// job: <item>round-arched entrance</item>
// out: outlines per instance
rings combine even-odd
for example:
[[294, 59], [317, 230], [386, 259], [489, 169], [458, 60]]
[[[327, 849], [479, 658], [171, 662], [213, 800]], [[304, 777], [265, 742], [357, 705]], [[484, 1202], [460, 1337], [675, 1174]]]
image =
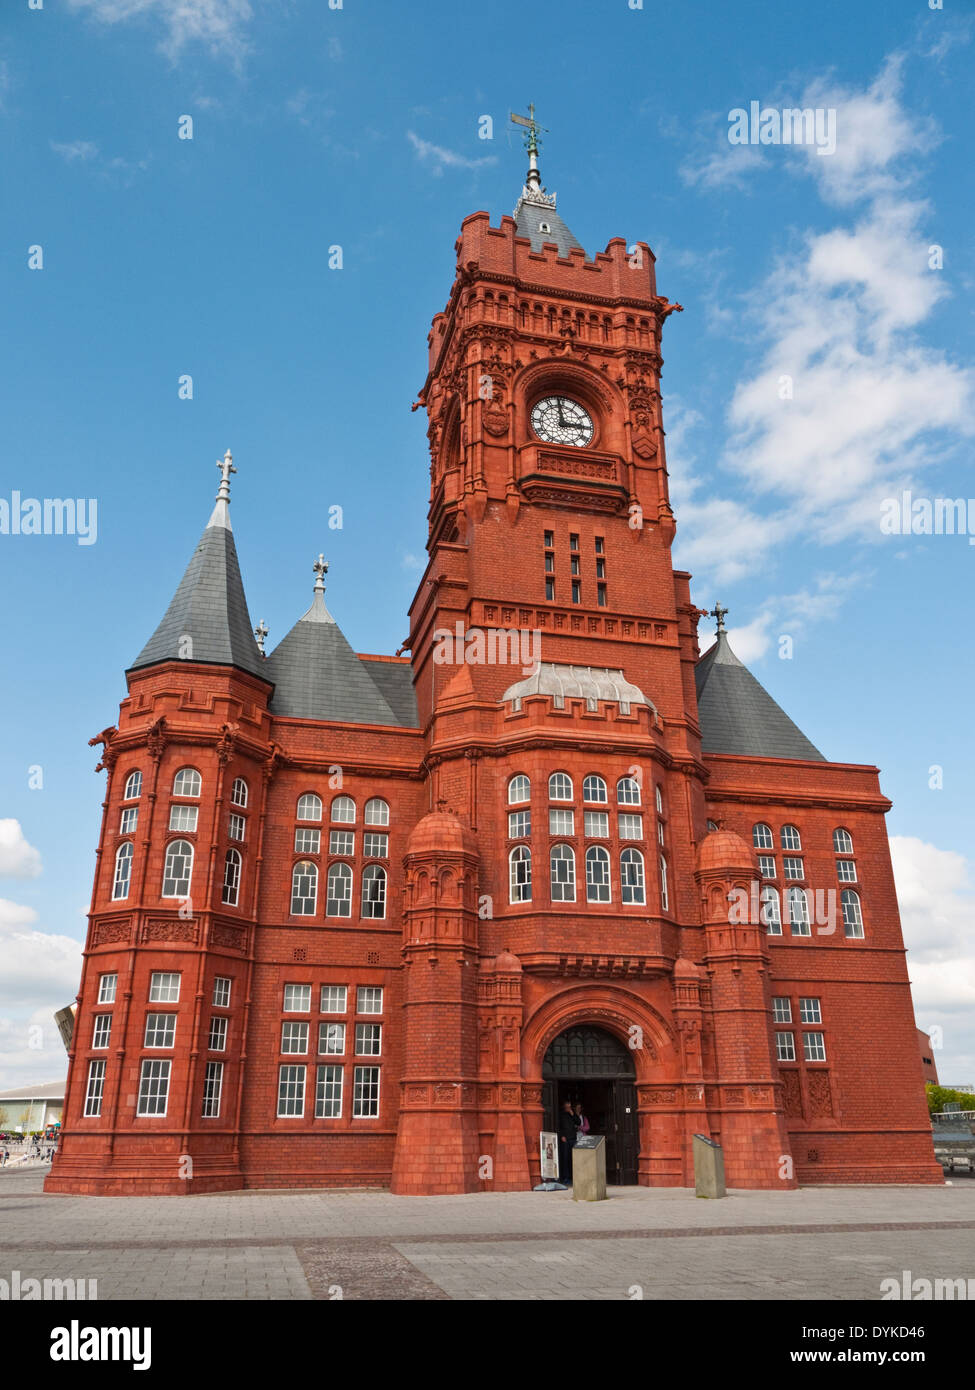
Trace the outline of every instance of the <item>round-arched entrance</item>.
[[607, 1182], [617, 1185], [637, 1184], [639, 1137], [634, 1061], [629, 1049], [612, 1034], [598, 1027], [583, 1025], [567, 1029], [553, 1040], [545, 1054], [543, 1064], [545, 1122], [547, 1130], [557, 1130], [559, 1114], [565, 1101], [581, 1103], [590, 1123], [590, 1133], [605, 1135]]

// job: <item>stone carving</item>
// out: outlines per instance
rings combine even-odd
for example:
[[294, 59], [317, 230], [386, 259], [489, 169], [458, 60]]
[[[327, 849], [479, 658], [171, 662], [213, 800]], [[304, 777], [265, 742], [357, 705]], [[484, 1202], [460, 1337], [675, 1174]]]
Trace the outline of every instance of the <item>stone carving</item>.
[[808, 1093], [811, 1116], [815, 1118], [831, 1117], [833, 1113], [829, 1073], [820, 1071], [810, 1071], [807, 1076]]
[[724, 1092], [724, 1096], [727, 1103], [733, 1105], [740, 1105], [744, 1104], [745, 1097], [743, 1088], [735, 1087], [727, 1087]]
[[801, 1118], [803, 1114], [801, 1087], [798, 1072], [794, 1071], [784, 1071], [782, 1075], [783, 1089], [783, 1103], [786, 1116]]
[[99, 923], [93, 926], [91, 936], [91, 945], [95, 946], [118, 942], [128, 942], [130, 935], [130, 921], [112, 921]]
[[242, 927], [219, 923], [214, 923], [210, 931], [210, 945], [217, 947], [224, 947], [239, 950], [244, 950], [246, 942], [246, 930]]
[[175, 919], [154, 919], [143, 925], [140, 935], [141, 942], [158, 941], [177, 941], [195, 945], [198, 937], [197, 924], [193, 921], [183, 921]]
[[542, 471], [612, 481], [616, 481], [616, 466], [611, 462], [580, 459], [553, 454], [541, 453], [538, 458], [538, 469]]
[[522, 1089], [523, 1104], [528, 1105], [537, 1105], [542, 1103], [542, 1087], [534, 1085], [524, 1085]]
[[421, 1085], [411, 1085], [406, 1087], [406, 1098], [409, 1103], [424, 1103], [428, 1098], [428, 1087]]
[[435, 1086], [433, 1099], [435, 1103], [453, 1103], [457, 1095], [457, 1088], [449, 1084], [440, 1084]]
[[501, 1103], [508, 1105], [518, 1104], [520, 1100], [520, 1087], [513, 1085], [503, 1086], [501, 1088]]

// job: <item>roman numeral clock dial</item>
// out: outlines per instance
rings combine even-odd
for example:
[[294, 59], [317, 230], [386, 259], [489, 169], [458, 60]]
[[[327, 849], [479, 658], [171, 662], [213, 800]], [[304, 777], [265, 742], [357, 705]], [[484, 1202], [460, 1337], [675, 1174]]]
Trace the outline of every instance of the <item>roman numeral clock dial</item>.
[[531, 425], [536, 435], [545, 442], [586, 448], [591, 442], [594, 434], [593, 421], [583, 406], [565, 396], [547, 396], [538, 401], [531, 411]]

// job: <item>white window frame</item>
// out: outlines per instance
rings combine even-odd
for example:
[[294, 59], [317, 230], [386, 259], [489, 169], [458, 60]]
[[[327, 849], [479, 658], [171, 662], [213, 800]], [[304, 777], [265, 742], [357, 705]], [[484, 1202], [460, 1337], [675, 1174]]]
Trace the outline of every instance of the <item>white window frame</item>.
[[118, 846], [115, 859], [112, 894], [112, 901], [122, 901], [128, 898], [131, 885], [131, 879], [134, 856], [134, 848], [131, 841], [126, 841]]
[[[781, 903], [778, 890], [774, 887], [766, 886], [760, 890], [760, 916], [762, 924], [766, 927], [767, 936], [783, 936]], [[770, 903], [774, 908], [773, 912], [768, 910]]]
[[323, 810], [322, 798], [313, 792], [306, 792], [299, 796], [296, 807], [296, 820], [303, 822], [321, 822]]
[[390, 823], [390, 806], [382, 797], [372, 797], [366, 803], [364, 809], [364, 817], [363, 824], [369, 826], [388, 827]]
[[244, 842], [246, 838], [246, 817], [232, 812], [229, 817], [228, 838], [237, 842]]
[[295, 1119], [304, 1117], [307, 1064], [281, 1063], [278, 1070], [277, 1118]]
[[346, 1049], [346, 1038], [347, 1026], [345, 1021], [319, 1021], [317, 1054], [321, 1056], [344, 1056]]
[[[320, 1005], [319, 1012], [326, 1014], [345, 1014], [348, 1010], [348, 985], [324, 984], [320, 990]], [[333, 992], [336, 992], [335, 997], [337, 1003], [341, 999], [341, 1007], [332, 1007]]]
[[584, 838], [608, 839], [610, 834], [609, 817], [608, 811], [596, 811], [584, 810]]
[[531, 834], [531, 813], [530, 808], [508, 812], [508, 839], [515, 839], [529, 838]]
[[608, 789], [606, 781], [601, 775], [591, 773], [586, 775], [583, 781], [583, 802], [600, 805], [608, 804]]
[[642, 800], [640, 783], [636, 778], [626, 775], [617, 780], [617, 805], [628, 805], [640, 806]]
[[[175, 839], [167, 843], [164, 862], [163, 877], [160, 896], [164, 898], [188, 899], [190, 895], [194, 863], [194, 847], [189, 841], [182, 839]], [[177, 878], [175, 872], [177, 857], [185, 867], [185, 874]]]
[[92, 1049], [97, 1050], [107, 1049], [110, 1047], [113, 1015], [109, 1013], [100, 1013], [93, 1016]]
[[[575, 902], [577, 895], [577, 882], [575, 853], [571, 846], [561, 843], [551, 845], [549, 855], [550, 897], [552, 902]], [[566, 867], [556, 871], [556, 864]]]
[[763, 880], [774, 880], [777, 876], [775, 859], [775, 855], [763, 854], [758, 855], [760, 875]]
[[[381, 1068], [373, 1065], [355, 1065], [353, 1073], [353, 1118], [378, 1118], [380, 1111], [381, 1083]], [[363, 1093], [367, 1084], [371, 1093], [373, 1086], [376, 1094], [367, 1096]], [[367, 1072], [374, 1074], [367, 1082], [366, 1076]], [[366, 1104], [370, 1107], [367, 1111], [362, 1107]]]
[[509, 881], [509, 904], [518, 904], [531, 902], [533, 893], [532, 878], [532, 856], [530, 847], [523, 845], [517, 845], [508, 854]]
[[[366, 1023], [356, 1022], [354, 1034], [354, 1056], [359, 1057], [378, 1057], [382, 1055], [382, 1040], [383, 1024], [371, 1022]], [[362, 1046], [366, 1043], [370, 1044], [366, 1049]]]
[[328, 852], [329, 856], [347, 857], [353, 857], [355, 853], [355, 830], [329, 829]]
[[849, 831], [842, 827], [837, 827], [833, 832], [833, 849], [836, 854], [853, 856], [854, 852], [854, 844], [852, 836]]
[[377, 831], [363, 831], [363, 856], [368, 859], [388, 859], [389, 855], [388, 845], [389, 841], [389, 836], [387, 832]]
[[821, 1063], [827, 1061], [824, 1032], [820, 1031], [803, 1031], [803, 1060], [808, 1063]]
[[644, 840], [643, 817], [640, 813], [622, 813], [618, 814], [618, 835], [621, 840], [629, 840], [640, 841]]
[[327, 874], [325, 914], [326, 918], [342, 919], [351, 918], [354, 883], [354, 874], [351, 866], [343, 861], [335, 861], [329, 865]]
[[822, 1016], [821, 999], [817, 997], [800, 997], [799, 1004], [799, 1012], [800, 1022], [804, 1024], [822, 1024]]
[[218, 976], [214, 978], [213, 987], [212, 1005], [215, 1007], [230, 1008], [233, 978]]
[[574, 801], [574, 789], [571, 776], [563, 771], [556, 771], [551, 774], [548, 780], [548, 800], [553, 801], [570, 802]]
[[796, 1061], [795, 1039], [793, 1031], [776, 1031], [775, 1035], [776, 1049], [776, 1061], [781, 1062], [787, 1062], [792, 1063]]
[[[604, 846], [589, 846], [585, 853], [586, 879], [586, 902], [594, 904], [607, 904], [612, 902], [612, 878], [611, 869], [612, 861], [608, 851]], [[601, 867], [598, 879], [591, 871], [591, 867], [598, 863]]]
[[841, 858], [836, 860], [836, 864], [838, 881], [842, 884], [854, 884], [858, 882], [858, 877], [856, 863], [855, 859], [845, 859]]
[[333, 798], [330, 807], [330, 823], [345, 824], [356, 824], [356, 802], [349, 796], [344, 794]]
[[[176, 797], [199, 799], [202, 792], [202, 778], [200, 772], [196, 769], [188, 766], [179, 769], [174, 776], [172, 791], [172, 795]], [[193, 790], [185, 790], [187, 785]]]
[[87, 1075], [83, 1116], [87, 1118], [96, 1118], [100, 1116], [102, 1104], [106, 1074], [106, 1059], [92, 1059], [89, 1063]]
[[283, 1020], [281, 1027], [280, 1050], [281, 1055], [307, 1055], [309, 1042], [309, 1022], [302, 1020]]
[[[356, 1014], [381, 1016], [384, 1011], [384, 990], [382, 986], [357, 986]], [[378, 1003], [378, 1007], [371, 1006]]]
[[172, 1061], [167, 1058], [143, 1058], [141, 1062], [137, 1108], [137, 1117], [160, 1118], [165, 1117], [168, 1111], [168, 1101], [171, 1077]]
[[[865, 933], [861, 899], [854, 889], [844, 889], [841, 893], [841, 908], [843, 920], [845, 939], [864, 939]], [[849, 906], [853, 909], [850, 914], [846, 911]]]
[[790, 823], [782, 826], [780, 830], [780, 841], [782, 850], [789, 853], [802, 853], [801, 834], [797, 826]]
[[118, 972], [111, 972], [100, 975], [97, 1004], [114, 1004], [116, 999], [118, 978]]
[[141, 797], [141, 793], [143, 784], [143, 775], [141, 770], [133, 769], [127, 776], [123, 792], [122, 799], [126, 801], [133, 800], [137, 800]]
[[[621, 901], [623, 905], [646, 905], [646, 880], [644, 856], [640, 850], [631, 845], [621, 851], [620, 860]], [[628, 883], [627, 879], [634, 880]]]
[[119, 831], [120, 835], [133, 835], [137, 830], [139, 810], [139, 806], [131, 806], [122, 808], [120, 816]]
[[205, 1067], [201, 1111], [201, 1118], [219, 1118], [222, 1098], [222, 1091], [224, 1063], [220, 1061], [206, 1061]]
[[780, 996], [776, 996], [772, 998], [773, 1014], [773, 1022], [779, 1024], [792, 1024], [792, 1018], [791, 1001], [789, 997]]
[[221, 894], [222, 905], [237, 906], [239, 902], [239, 896], [242, 872], [242, 856], [238, 850], [231, 848], [225, 854], [224, 873]]
[[227, 1048], [229, 1021], [228, 1017], [224, 1015], [211, 1015], [209, 1022], [207, 1044], [207, 1050], [214, 1052], [224, 1052]]
[[291, 897], [289, 911], [291, 916], [314, 916], [317, 912], [318, 866], [312, 861], [303, 859], [295, 862], [292, 867]]
[[241, 777], [236, 777], [232, 785], [231, 798], [231, 804], [245, 809], [248, 805], [249, 793], [248, 785], [245, 779]]
[[311, 1013], [311, 983], [293, 982], [284, 984], [282, 1012], [287, 1013]]
[[294, 852], [302, 856], [313, 854], [318, 855], [321, 849], [321, 829], [317, 827], [296, 827], [294, 834]]
[[159, 1050], [172, 1050], [175, 1046], [175, 1039], [177, 1020], [177, 1014], [169, 1012], [159, 1012], [153, 1011], [146, 1014], [143, 1042], [144, 1049]]
[[161, 971], [156, 971], [151, 973], [148, 1003], [166, 1004], [179, 1002], [181, 983], [181, 972]]
[[388, 880], [387, 870], [382, 865], [370, 864], [364, 867], [361, 877], [360, 914], [362, 918], [372, 920], [384, 920], [386, 916], [386, 904]]
[[507, 790], [507, 799], [508, 805], [515, 805], [530, 801], [531, 791], [530, 779], [524, 774], [515, 774], [509, 780]]
[[752, 830], [752, 837], [753, 847], [757, 850], [775, 850], [775, 841], [771, 826], [764, 822], [754, 823]]
[[315, 1118], [324, 1119], [337, 1119], [342, 1118], [344, 1082], [344, 1069], [341, 1065], [327, 1064], [320, 1064], [316, 1066]]

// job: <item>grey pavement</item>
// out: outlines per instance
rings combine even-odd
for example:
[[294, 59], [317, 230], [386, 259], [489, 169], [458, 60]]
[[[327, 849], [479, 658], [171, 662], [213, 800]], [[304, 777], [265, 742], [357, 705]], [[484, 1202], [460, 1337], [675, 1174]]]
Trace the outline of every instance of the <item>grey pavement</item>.
[[248, 1192], [180, 1197], [90, 1198], [43, 1194], [44, 1169], [0, 1171], [0, 1277], [98, 1279], [98, 1299], [260, 1299], [651, 1300], [880, 1298], [880, 1280], [910, 1270], [914, 1277], [975, 1279], [975, 1180], [958, 1179], [946, 1186], [817, 1187], [785, 1192], [736, 1191], [720, 1202], [703, 1201], [686, 1189], [612, 1188], [605, 1203], [573, 1203], [570, 1193], [480, 1193], [449, 1197], [397, 1197], [381, 1191]]

